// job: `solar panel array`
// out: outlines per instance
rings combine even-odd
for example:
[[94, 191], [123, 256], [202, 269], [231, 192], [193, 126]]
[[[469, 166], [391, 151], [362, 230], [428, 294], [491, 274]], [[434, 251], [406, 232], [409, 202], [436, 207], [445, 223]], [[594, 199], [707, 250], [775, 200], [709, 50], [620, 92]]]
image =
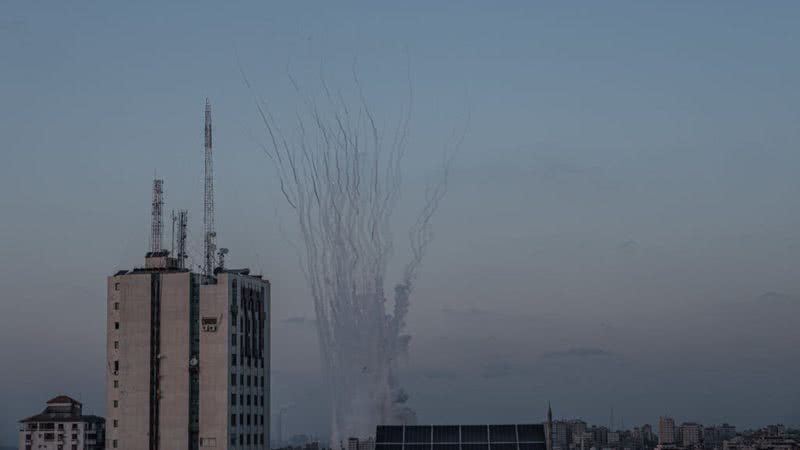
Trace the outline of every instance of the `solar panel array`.
[[546, 450], [544, 424], [519, 424], [517, 425], [451, 425], [433, 426], [429, 425], [389, 426], [378, 426], [376, 432], [376, 443], [375, 450]]

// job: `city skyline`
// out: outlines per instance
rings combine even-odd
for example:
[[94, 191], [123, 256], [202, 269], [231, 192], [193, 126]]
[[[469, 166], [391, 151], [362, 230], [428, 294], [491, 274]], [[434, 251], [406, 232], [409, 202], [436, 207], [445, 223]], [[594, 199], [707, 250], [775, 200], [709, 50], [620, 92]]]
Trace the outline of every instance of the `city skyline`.
[[[0, 271], [0, 362], [0, 446], [15, 443], [19, 422], [57, 394], [69, 395], [105, 418], [105, 279], [119, 270], [139, 267], [150, 236], [150, 201], [153, 173], [165, 181], [165, 211], [188, 209], [188, 251], [198, 264], [203, 253], [203, 107], [207, 97], [213, 101], [217, 246], [229, 248], [229, 267], [247, 267], [271, 281], [273, 292], [272, 416], [283, 409], [284, 434], [324, 434], [328, 424], [312, 303], [297, 262], [295, 224], [281, 195], [274, 167], [261, 148], [267, 141], [255, 102], [262, 99], [286, 128], [300, 106], [289, 76], [311, 96], [318, 95], [320, 77], [350, 95], [355, 71], [378, 121], [389, 125], [402, 115], [412, 88], [409, 146], [396, 222], [398, 260], [408, 255], [402, 234], [414, 220], [426, 184], [439, 168], [443, 144], [468, 121], [464, 143], [452, 166], [447, 195], [433, 221], [434, 237], [421, 268], [408, 319], [411, 348], [398, 374], [421, 423], [539, 423], [547, 400], [557, 405], [556, 415], [604, 423], [611, 409], [627, 423], [656, 423], [663, 414], [703, 423], [731, 423], [742, 429], [773, 424], [800, 425], [800, 331], [793, 320], [800, 311], [800, 243], [798, 98], [800, 5], [782, 1], [765, 6], [741, 2], [678, 4], [611, 3], [566, 6], [516, 2], [452, 5], [267, 5], [97, 5], [9, 2], [0, 6], [1, 108], [0, 249], [5, 258]], [[399, 262], [389, 267], [391, 277], [403, 270]]]

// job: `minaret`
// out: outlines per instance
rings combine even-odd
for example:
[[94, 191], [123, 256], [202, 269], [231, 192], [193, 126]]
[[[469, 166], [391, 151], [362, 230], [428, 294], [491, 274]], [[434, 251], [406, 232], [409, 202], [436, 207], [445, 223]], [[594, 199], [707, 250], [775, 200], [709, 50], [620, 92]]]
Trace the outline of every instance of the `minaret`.
[[205, 177], [204, 200], [204, 261], [203, 274], [209, 277], [213, 276], [214, 272], [216, 249], [216, 234], [214, 228], [214, 198], [213, 175], [212, 140], [211, 104], [206, 97], [205, 116], [204, 140], [205, 156]]
[[546, 450], [553, 450], [553, 438], [552, 433], [553, 435], [552, 413], [550, 403], [548, 400], [547, 421], [545, 425], [545, 430]]

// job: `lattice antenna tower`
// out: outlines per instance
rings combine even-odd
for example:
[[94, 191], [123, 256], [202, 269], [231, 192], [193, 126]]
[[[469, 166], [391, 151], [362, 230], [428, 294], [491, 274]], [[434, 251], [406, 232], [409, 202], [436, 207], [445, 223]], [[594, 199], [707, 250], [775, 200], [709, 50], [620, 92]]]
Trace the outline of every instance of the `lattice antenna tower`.
[[150, 252], [160, 252], [163, 248], [163, 180], [156, 178], [153, 181], [153, 193], [151, 209], [151, 225], [150, 248]]
[[204, 199], [204, 240], [205, 260], [203, 272], [206, 276], [212, 277], [215, 265], [216, 249], [216, 235], [214, 227], [214, 198], [213, 175], [212, 138], [212, 130], [211, 107], [209, 100], [206, 97], [205, 116], [204, 143], [205, 151], [205, 176]]
[[186, 247], [187, 239], [188, 215], [188, 211], [184, 209], [178, 211], [177, 220], [178, 227], [177, 248], [177, 252], [176, 257], [178, 262], [178, 266], [180, 269], [184, 269], [186, 264], [186, 260], [188, 256]]

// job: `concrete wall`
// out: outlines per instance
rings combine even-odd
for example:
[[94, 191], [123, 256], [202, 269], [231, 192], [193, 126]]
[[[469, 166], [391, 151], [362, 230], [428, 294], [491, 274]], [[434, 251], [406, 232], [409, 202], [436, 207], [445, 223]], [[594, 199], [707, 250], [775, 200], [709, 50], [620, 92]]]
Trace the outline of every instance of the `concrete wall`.
[[230, 335], [230, 316], [228, 298], [228, 279], [226, 274], [220, 274], [216, 285], [200, 285], [200, 318], [217, 318], [216, 331], [205, 331], [201, 326], [200, 333], [200, 356], [199, 360], [200, 380], [200, 429], [201, 449], [209, 448], [226, 449], [229, 443], [228, 424], [230, 409], [229, 403], [230, 397], [229, 387], [230, 359], [229, 345]]
[[188, 449], [189, 399], [189, 384], [190, 332], [189, 328], [190, 312], [190, 273], [162, 273], [161, 279], [160, 375], [159, 449]]
[[[107, 435], [107, 448], [113, 448], [112, 444], [115, 439], [118, 443], [118, 448], [125, 450], [148, 450], [149, 422], [150, 366], [151, 275], [146, 273], [125, 275], [109, 278], [108, 331], [108, 371], [107, 420], [109, 425]], [[114, 360], [119, 362], [119, 375], [114, 374]], [[120, 387], [115, 388], [112, 382], [117, 379]], [[119, 309], [114, 309], [113, 303], [119, 301]], [[119, 348], [115, 349], [112, 344], [119, 341]], [[114, 420], [118, 420], [118, 428], [113, 426]], [[115, 321], [120, 323], [119, 330], [115, 326]], [[114, 406], [115, 399], [119, 404]]]

